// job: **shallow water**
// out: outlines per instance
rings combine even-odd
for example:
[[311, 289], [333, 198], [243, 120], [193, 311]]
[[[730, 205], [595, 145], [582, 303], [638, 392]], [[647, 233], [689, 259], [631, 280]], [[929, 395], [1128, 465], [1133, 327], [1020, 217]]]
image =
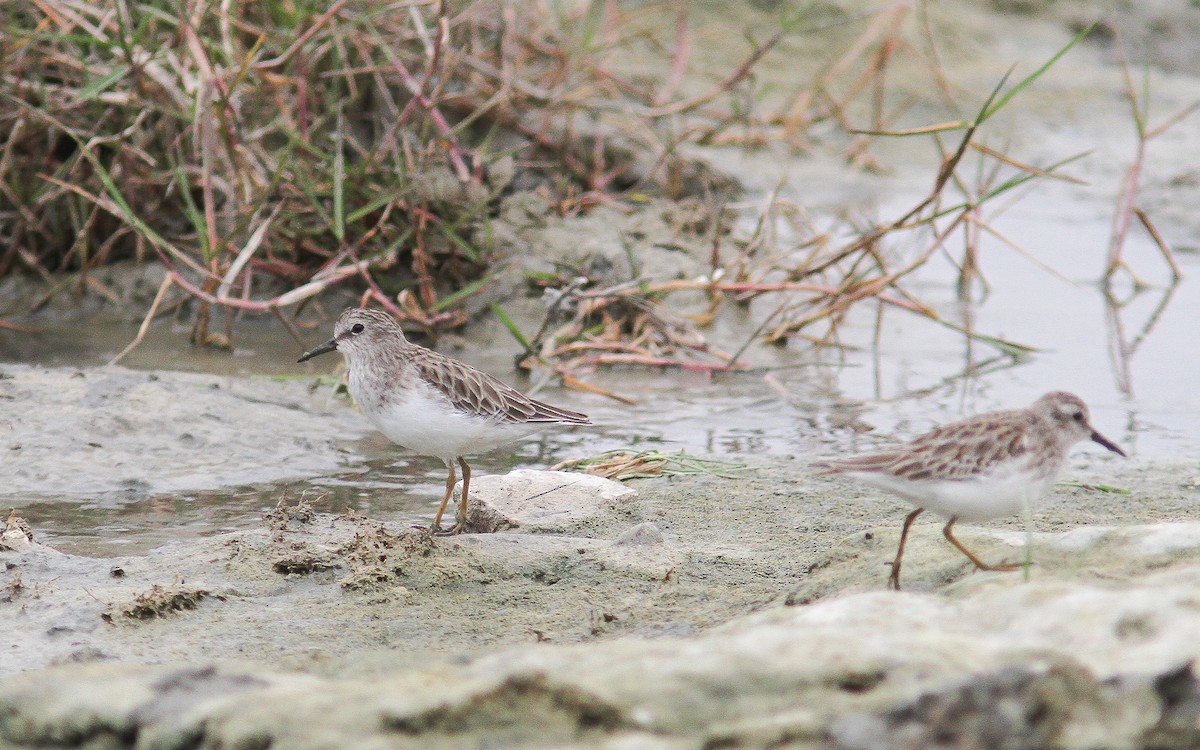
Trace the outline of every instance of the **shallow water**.
[[[1037, 349], [1017, 362], [985, 343], [969, 343], [959, 334], [895, 309], [886, 311], [878, 353], [851, 353], [837, 376], [837, 388], [848, 397], [867, 399], [866, 418], [884, 434], [910, 435], [964, 414], [1022, 405], [1051, 389], [1080, 393], [1091, 407], [1093, 424], [1135, 455], [1152, 459], [1184, 459], [1200, 449], [1200, 400], [1196, 396], [1194, 373], [1200, 371], [1196, 321], [1200, 319], [1200, 257], [1189, 251], [1175, 254], [1184, 278], [1172, 286], [1163, 261], [1147, 238], [1132, 235], [1125, 254], [1151, 286], [1136, 293], [1119, 279], [1115, 301], [1097, 282], [1104, 264], [1109, 230], [1107, 215], [1086, 219], [1096, 202], [1073, 198], [1063, 190], [1046, 189], [1009, 210], [998, 224], [1008, 238], [1055, 272], [1048, 271], [995, 239], [982, 241], [981, 266], [990, 291], [970, 305], [957, 300], [954, 270], [949, 263], [931, 263], [907, 286], [948, 321]], [[863, 315], [849, 341], [869, 346], [875, 320]]]
[[[1008, 237], [1067, 278], [1059, 278], [996, 241], [983, 240], [982, 270], [991, 291], [969, 305], [958, 301], [951, 264], [933, 261], [907, 287], [948, 319], [1038, 349], [1019, 362], [920, 317], [896, 309], [884, 312], [879, 349], [873, 349], [875, 311], [862, 308], [843, 332], [848, 350], [769, 355], [777, 360], [794, 360], [794, 366], [771, 370], [770, 382], [761, 372], [719, 375], [615, 369], [591, 375], [594, 383], [638, 400], [634, 408], [595, 395], [544, 389], [540, 397], [589, 412], [596, 428], [551, 431], [472, 461], [478, 473], [501, 472], [518, 467], [541, 467], [610, 449], [678, 450], [733, 459], [778, 456], [814, 457], [839, 451], [866, 449], [975, 412], [1022, 405], [1052, 388], [1076, 391], [1091, 404], [1094, 425], [1138, 459], [1182, 461], [1200, 449], [1200, 403], [1195, 396], [1194, 373], [1200, 371], [1200, 348], [1195, 346], [1195, 323], [1200, 312], [1200, 256], [1190, 252], [1177, 255], [1185, 278], [1172, 289], [1162, 284], [1131, 295], [1120, 310], [1113, 308], [1096, 282], [1109, 227], [1094, 203], [1073, 198], [1069, 191], [1048, 190], [1008, 211], [1002, 223]], [[12, 498], [47, 541], [67, 551], [98, 555], [144, 551], [173, 539], [205, 536], [254, 525], [283, 497], [292, 502], [302, 494], [322, 511], [363, 513], [385, 520], [427, 524], [437, 507], [445, 475], [440, 461], [409, 455], [377, 435], [348, 446], [367, 462], [345, 473], [306, 481], [162, 497]], [[210, 372], [225, 375], [307, 378], [336, 368], [335, 356], [308, 366], [293, 361], [303, 348], [271, 324], [240, 325], [237, 351], [230, 353], [186, 346], [186, 329], [163, 322], [123, 364], [136, 368]], [[5, 360], [68, 367], [102, 366], [132, 338], [136, 325], [98, 321], [89, 327], [70, 326], [32, 337], [0, 332], [0, 354]], [[502, 338], [492, 345], [468, 339], [469, 349], [451, 352], [525, 389], [531, 385], [511, 369], [512, 342]], [[1147, 241], [1134, 237], [1129, 257], [1162, 281], [1164, 275]], [[1126, 340], [1138, 343], [1125, 359], [1113, 355], [1118, 321]], [[1102, 451], [1078, 447], [1085, 457]], [[326, 335], [313, 330], [310, 345]]]

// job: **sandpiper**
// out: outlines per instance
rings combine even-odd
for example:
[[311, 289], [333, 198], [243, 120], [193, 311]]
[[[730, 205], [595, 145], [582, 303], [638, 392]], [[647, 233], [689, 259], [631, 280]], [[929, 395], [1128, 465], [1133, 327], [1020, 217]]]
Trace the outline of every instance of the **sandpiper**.
[[548, 424], [591, 425], [588, 416], [534, 400], [480, 370], [408, 341], [394, 317], [382, 311], [363, 308], [348, 308], [336, 320], [333, 338], [302, 355], [299, 363], [334, 350], [343, 354], [349, 370], [349, 391], [367, 418], [390, 440], [419, 454], [442, 458], [448, 469], [445, 493], [431, 528], [436, 534], [456, 483], [454, 461], [461, 465], [463, 484], [456, 525], [448, 532], [455, 535], [465, 528], [471, 471], [464, 455], [484, 452], [537, 431]]
[[1124, 457], [1126, 453], [1090, 425], [1087, 407], [1077, 395], [1058, 391], [1048, 393], [1026, 408], [981, 414], [937, 428], [897, 448], [876, 453], [815, 463], [826, 474], [844, 474], [901, 497], [918, 507], [906, 517], [888, 582], [891, 589], [899, 590], [902, 554], [911, 524], [926, 509], [950, 519], [943, 529], [944, 537], [981, 570], [1015, 570], [1018, 564], [987, 565], [955, 538], [952, 529], [957, 521], [977, 522], [1013, 515], [1041, 499], [1058, 478], [1070, 447], [1087, 438]]

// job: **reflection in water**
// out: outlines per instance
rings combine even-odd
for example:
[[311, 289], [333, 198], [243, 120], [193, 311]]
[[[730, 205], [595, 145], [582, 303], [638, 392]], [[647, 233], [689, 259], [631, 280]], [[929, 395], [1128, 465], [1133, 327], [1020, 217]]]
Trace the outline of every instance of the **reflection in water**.
[[366, 469], [310, 482], [292, 482], [278, 486], [241, 488], [225, 492], [203, 492], [135, 499], [114, 495], [75, 503], [58, 498], [22, 503], [17, 511], [31, 523], [38, 542], [50, 544], [62, 552], [93, 556], [142, 555], [159, 545], [263, 526], [263, 515], [281, 503], [292, 505], [304, 497], [317, 512], [336, 514], [358, 512], [386, 521], [419, 522], [431, 503], [434, 508], [440, 496], [420, 481], [441, 466], [397, 465], [394, 456], [374, 458]]
[[1152, 290], [1145, 287], [1135, 289], [1133, 295], [1123, 303], [1119, 301], [1110, 285], [1106, 284], [1104, 288], [1106, 320], [1108, 327], [1108, 349], [1116, 387], [1128, 398], [1135, 398], [1131, 364], [1134, 356], [1158, 323], [1178, 287], [1180, 278], [1175, 274], [1170, 285], [1163, 290], [1158, 302], [1143, 323], [1138, 334], [1131, 339], [1126, 336], [1122, 312], [1144, 294], [1151, 294]]
[[72, 502], [57, 498], [20, 504], [17, 511], [33, 525], [36, 541], [50, 545], [63, 552], [99, 556], [140, 554], [169, 541], [205, 536], [251, 525], [257, 521], [256, 514], [274, 505], [270, 497], [248, 498], [244, 492], [227, 495], [216, 493], [190, 493], [183, 495], [127, 501], [116, 497], [99, 498], [83, 502]]

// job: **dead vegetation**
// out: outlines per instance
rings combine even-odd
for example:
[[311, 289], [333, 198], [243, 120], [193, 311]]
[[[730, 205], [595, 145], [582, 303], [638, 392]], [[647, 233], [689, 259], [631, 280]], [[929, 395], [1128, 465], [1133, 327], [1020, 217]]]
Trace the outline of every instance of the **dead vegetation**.
[[[280, 532], [288, 530], [292, 523], [302, 526], [313, 523], [316, 517], [316, 513], [309, 499], [302, 495], [294, 505], [289, 504], [287, 494], [283, 493], [273, 509], [263, 514], [264, 526], [273, 531]], [[318, 503], [321, 498], [317, 498]]]
[[371, 591], [383, 587], [389, 587], [406, 575], [406, 569], [416, 560], [430, 557], [435, 554], [436, 546], [431, 533], [425, 529], [406, 529], [394, 534], [388, 531], [382, 523], [358, 518], [350, 518], [356, 525], [355, 536], [336, 551], [336, 556], [348, 569], [348, 574], [339, 582], [344, 589], [355, 591]]
[[24, 549], [34, 542], [33, 528], [25, 518], [17, 514], [14, 507], [8, 515], [3, 525], [0, 529], [0, 551]]
[[[74, 271], [79, 288], [108, 292], [89, 271], [114, 259], [158, 257], [168, 273], [150, 314], [195, 301], [193, 343], [228, 343], [208, 330], [214, 311], [289, 311], [330, 287], [354, 278], [374, 302], [431, 330], [463, 323], [462, 301], [489, 282], [489, 223], [498, 195], [511, 189], [538, 190], [562, 213], [582, 210], [636, 186], [674, 196], [728, 182], [677, 156], [654, 121], [684, 114], [701, 103], [676, 102], [657, 115], [625, 117], [640, 98], [646, 106], [661, 93], [610, 71], [604, 61], [631, 40], [608, 36], [627, 19], [596, 17], [588, 7], [561, 16], [549, 11], [523, 13], [497, 2], [339, 2], [317, 14], [270, 5], [199, 6], [178, 15], [154, 7], [117, 2], [44, 4], [20, 1], [9, 7], [0, 88], [0, 126], [9, 134], [0, 157], [0, 276], [18, 267], [43, 275]], [[737, 75], [701, 101], [710, 102], [738, 81]]]
[[639, 451], [612, 450], [588, 457], [567, 460], [552, 466], [551, 471], [577, 471], [619, 481], [667, 476], [694, 474], [704, 474], [726, 478], [740, 478], [739, 473], [753, 470], [749, 466], [732, 462], [689, 455], [683, 451], [669, 452], [655, 450]]
[[128, 620], [145, 620], [165, 618], [176, 613], [196, 609], [201, 601], [212, 595], [207, 589], [189, 587], [181, 584], [160, 586], [155, 583], [148, 591], [135, 595], [132, 601], [124, 605], [112, 604], [101, 617], [108, 622], [113, 622], [115, 613]]
[[[982, 235], [1004, 236], [989, 224], [982, 208], [1035, 179], [1069, 179], [1059, 171], [1074, 155], [1046, 165], [1025, 164], [984, 141], [985, 125], [1088, 32], [1019, 81], [1004, 77], [984, 101], [955, 89], [940, 60], [929, 5], [890, 4], [855, 14], [828, 3], [775, 19], [769, 32], [746, 37], [740, 57], [718, 72], [697, 56], [698, 12], [685, 2], [625, 6], [610, 0], [538, 7], [485, 0], [346, 3], [341, 0], [312, 11], [267, 3], [162, 8], [118, 2], [47, 4], [18, 0], [9, 7], [0, 78], [0, 129], [9, 134], [0, 151], [0, 273], [69, 274], [75, 288], [112, 296], [91, 271], [118, 258], [157, 259], [167, 271], [132, 349], [155, 317], [189, 308], [193, 343], [230, 346], [235, 312], [271, 313], [297, 337], [303, 309], [333, 286], [354, 284], [362, 298], [431, 333], [466, 322], [466, 303], [497, 279], [492, 224], [505, 197], [534, 191], [551, 211], [566, 216], [600, 205], [630, 207], [654, 197], [692, 200], [699, 209], [690, 233], [711, 248], [707, 274], [687, 280], [609, 279], [579, 267], [529, 279], [552, 298], [542, 329], [529, 339], [495, 306], [532, 363], [547, 363], [568, 382], [582, 386], [588, 369], [614, 364], [716, 370], [744, 367], [743, 355], [755, 342], [836, 345], [847, 314], [864, 304], [896, 308], [957, 329], [905, 288], [905, 280], [933, 257], [947, 257], [958, 266], [962, 294], [981, 284], [977, 251]], [[891, 137], [930, 138], [940, 151], [928, 194], [899, 217], [819, 226], [793, 201], [772, 195], [750, 233], [731, 232], [733, 183], [686, 156], [684, 146], [781, 146], [794, 152], [833, 149], [860, 170], [881, 169], [873, 145]], [[932, 104], [951, 114], [945, 123], [897, 128], [916, 101], [892, 91], [890, 75], [900, 65], [925, 69]], [[730, 306], [752, 307], [761, 323], [751, 338], [728, 352], [708, 345], [702, 331]], [[818, 34], [839, 39], [825, 59], [800, 67], [784, 48]], [[798, 72], [789, 89], [764, 99], [756, 72], [764, 65], [792, 65]], [[1119, 242], [1132, 215], [1153, 231], [1145, 214], [1126, 206], [1110, 260], [1110, 273], [1120, 267]], [[1022, 346], [963, 330], [1013, 357]], [[703, 312], [683, 311], [677, 299], [707, 299]], [[1140, 128], [1143, 146], [1158, 130]]]
[[284, 575], [304, 575], [322, 572], [338, 567], [337, 563], [329, 555], [321, 553], [314, 554], [308, 549], [302, 548], [294, 551], [289, 555], [276, 560], [272, 564], [272, 569], [277, 573]]

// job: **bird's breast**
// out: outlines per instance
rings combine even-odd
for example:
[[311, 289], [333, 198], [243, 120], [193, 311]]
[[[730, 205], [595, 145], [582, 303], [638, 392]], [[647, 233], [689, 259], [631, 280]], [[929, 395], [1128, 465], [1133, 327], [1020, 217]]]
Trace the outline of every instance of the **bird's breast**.
[[357, 378], [351, 371], [350, 390], [364, 415], [390, 440], [417, 453], [445, 459], [488, 451], [537, 430], [537, 425], [503, 424], [490, 418], [458, 410], [439, 390], [419, 379], [413, 379], [405, 384], [372, 382], [369, 373]]

